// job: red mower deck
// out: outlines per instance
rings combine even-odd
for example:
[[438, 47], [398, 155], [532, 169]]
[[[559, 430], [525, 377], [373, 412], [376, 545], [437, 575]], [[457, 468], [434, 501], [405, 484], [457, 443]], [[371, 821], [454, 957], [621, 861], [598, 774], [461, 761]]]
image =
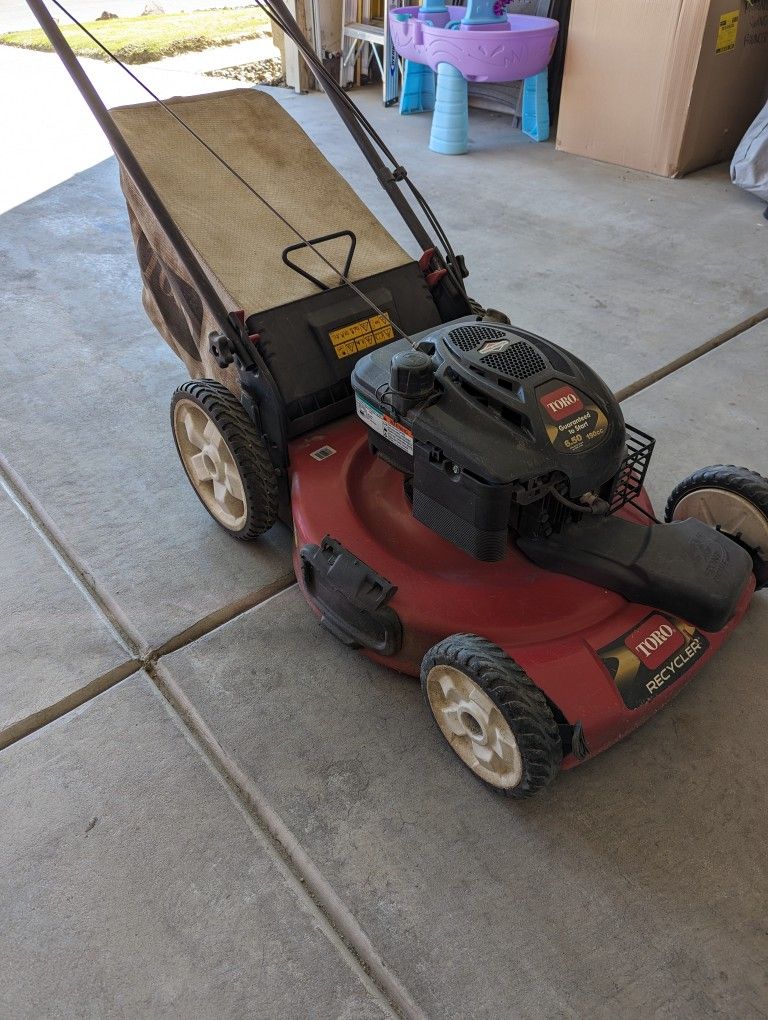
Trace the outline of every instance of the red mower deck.
[[[644, 722], [680, 691], [716, 653], [744, 616], [754, 590], [754, 578], [747, 582], [734, 617], [717, 633], [703, 632], [668, 614], [630, 602], [614, 592], [535, 566], [511, 544], [505, 560], [483, 564], [414, 520], [401, 475], [369, 451], [365, 429], [355, 417], [291, 443], [294, 564], [299, 584], [317, 617], [323, 615], [303, 585], [300, 549], [307, 544], [319, 545], [326, 535], [343, 536], [344, 547], [398, 587], [390, 605], [403, 622], [404, 647], [390, 658], [362, 650], [370, 659], [417, 678], [425, 651], [448, 634], [468, 632], [489, 638], [519, 664], [571, 725], [581, 722], [587, 753], [581, 760], [571, 753], [564, 757], [562, 768], [568, 769], [610, 747]], [[629, 506], [622, 515], [643, 525], [648, 519]], [[651, 503], [644, 492], [641, 505], [651, 512]]]

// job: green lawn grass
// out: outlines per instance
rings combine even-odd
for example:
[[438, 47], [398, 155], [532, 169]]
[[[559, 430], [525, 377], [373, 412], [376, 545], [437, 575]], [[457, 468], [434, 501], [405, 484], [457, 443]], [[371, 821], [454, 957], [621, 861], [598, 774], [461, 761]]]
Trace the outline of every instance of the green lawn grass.
[[[248, 8], [195, 11], [175, 14], [153, 14], [85, 23], [86, 27], [125, 63], [136, 64], [159, 60], [165, 57], [234, 43], [262, 36], [268, 31], [269, 19], [261, 10], [254, 6]], [[10, 32], [0, 36], [0, 43], [34, 50], [51, 51], [51, 46], [41, 29]], [[77, 55], [108, 60], [102, 50], [75, 25], [61, 25], [62, 32]]]

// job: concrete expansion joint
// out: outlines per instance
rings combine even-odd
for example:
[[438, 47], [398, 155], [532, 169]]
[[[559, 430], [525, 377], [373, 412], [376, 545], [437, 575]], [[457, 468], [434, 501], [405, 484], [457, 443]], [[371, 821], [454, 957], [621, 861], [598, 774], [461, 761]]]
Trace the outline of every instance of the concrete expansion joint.
[[220, 745], [206, 723], [163, 666], [161, 658], [183, 648], [295, 585], [293, 572], [287, 572], [256, 592], [213, 612], [154, 648], [148, 647], [118, 607], [79, 558], [32, 493], [4, 457], [0, 453], [0, 486], [40, 537], [58, 563], [128, 656], [127, 660], [63, 700], [7, 729], [0, 741], [0, 750], [46, 727], [142, 669], [148, 675], [184, 735], [224, 787], [238, 809], [279, 867], [301, 906], [308, 911], [342, 958], [388, 1015], [406, 1020], [426, 1020], [426, 1016], [379, 954], [364, 930], [263, 794]]
[[223, 784], [246, 819], [250, 821], [271, 851], [273, 857], [281, 863], [284, 875], [292, 886], [297, 897], [307, 905], [333, 945], [389, 1014], [407, 1020], [427, 1020], [426, 1016], [396, 975], [390, 970], [353, 914], [320, 871], [292, 831], [288, 828], [258, 785], [224, 749], [202, 716], [160, 661], [146, 669], [159, 693], [178, 720], [186, 737], [206, 760], [213, 772]]
[[142, 667], [142, 661], [131, 658], [95, 678], [73, 693], [16, 722], [5, 727], [0, 735], [0, 751], [75, 710], [117, 684], [139, 671]]
[[615, 392], [616, 399], [621, 402], [649, 387], [688, 365], [759, 324], [768, 319], [768, 308], [764, 308], [743, 320], [734, 326], [721, 332], [708, 340], [656, 370]]
[[286, 572], [271, 583], [237, 601], [224, 606], [171, 637], [156, 648], [151, 648], [136, 631], [121, 609], [101, 586], [66, 540], [32, 492], [4, 456], [0, 452], [0, 487], [42, 540], [60, 567], [103, 623], [111, 636], [127, 655], [126, 661], [111, 669], [68, 697], [6, 729], [0, 737], [0, 749], [6, 747], [79, 707], [106, 690], [142, 669], [148, 671], [163, 656], [180, 649], [235, 619], [295, 584], [293, 572]]

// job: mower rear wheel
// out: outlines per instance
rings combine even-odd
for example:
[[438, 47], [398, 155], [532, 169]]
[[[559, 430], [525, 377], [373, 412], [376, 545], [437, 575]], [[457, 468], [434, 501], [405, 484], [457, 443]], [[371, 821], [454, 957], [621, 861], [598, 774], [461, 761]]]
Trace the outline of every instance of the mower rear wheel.
[[422, 691], [436, 724], [455, 753], [476, 776], [496, 791], [515, 798], [528, 797], [550, 784], [559, 772], [563, 754], [558, 726], [545, 697], [523, 670], [503, 650], [486, 639], [470, 634], [455, 634], [438, 643], [424, 656], [421, 672]]
[[264, 445], [242, 405], [226, 387], [214, 380], [192, 380], [175, 389], [171, 404], [171, 420], [175, 443], [184, 469], [197, 496], [211, 515], [229, 534], [240, 540], [253, 540], [270, 528], [276, 521], [278, 509], [278, 488], [275, 472]]
[[753, 558], [757, 588], [768, 586], [768, 479], [745, 468], [731, 465], [715, 465], [698, 470], [678, 484], [671, 494], [666, 505], [665, 518], [667, 522], [695, 518], [718, 529], [746, 548]]

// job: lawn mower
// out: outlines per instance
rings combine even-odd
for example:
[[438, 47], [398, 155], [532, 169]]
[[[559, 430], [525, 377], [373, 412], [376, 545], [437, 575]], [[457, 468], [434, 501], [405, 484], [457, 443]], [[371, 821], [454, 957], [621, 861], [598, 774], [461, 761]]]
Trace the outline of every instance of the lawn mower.
[[414, 260], [388, 233], [278, 102], [263, 90], [239, 89], [211, 94], [107, 110], [41, 0], [27, 1], [104, 130], [117, 156], [150, 317], [192, 376], [172, 396], [171, 421], [179, 457], [194, 491], [216, 522], [238, 540], [255, 540], [280, 520], [293, 529], [296, 579], [312, 611], [330, 634], [376, 661], [420, 679], [427, 707], [450, 747], [476, 776], [495, 790], [519, 799], [546, 787], [559, 772], [595, 756], [647, 720], [707, 664], [743, 616], [755, 588], [768, 584], [768, 480], [742, 468], [718, 465], [697, 471], [674, 488], [659, 522], [643, 486], [655, 440], [624, 422], [620, 406], [602, 380], [576, 356], [468, 298], [464, 260], [453, 250], [430, 207], [349, 96], [334, 82], [281, 0], [263, 0], [261, 7], [294, 40], [423, 252]]

